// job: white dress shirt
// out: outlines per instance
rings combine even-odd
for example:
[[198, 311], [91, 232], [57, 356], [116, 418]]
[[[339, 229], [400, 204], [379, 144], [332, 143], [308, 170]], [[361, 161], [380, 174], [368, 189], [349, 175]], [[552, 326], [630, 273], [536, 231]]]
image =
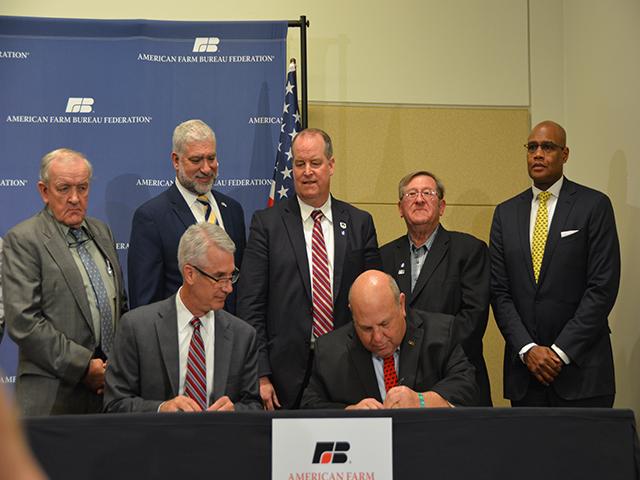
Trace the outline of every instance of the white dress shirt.
[[[179, 395], [184, 395], [184, 390], [187, 367], [189, 348], [192, 336], [194, 330], [190, 323], [194, 316], [186, 307], [183, 303], [180, 297], [182, 286], [176, 294], [176, 304], [178, 337], [179, 359]], [[210, 398], [213, 388], [215, 324], [215, 315], [214, 311], [210, 311], [204, 317], [199, 317], [201, 321], [200, 331], [204, 343], [206, 362], [207, 399]]]
[[[197, 199], [198, 195], [195, 194], [184, 188], [176, 177], [175, 183], [179, 191], [195, 218], [197, 223], [203, 223], [205, 220], [205, 215], [206, 207], [201, 204]], [[218, 225], [224, 229], [224, 226], [220, 210], [214, 197], [211, 191], [208, 191], [206, 195], [212, 207], [212, 212], [215, 216]]]

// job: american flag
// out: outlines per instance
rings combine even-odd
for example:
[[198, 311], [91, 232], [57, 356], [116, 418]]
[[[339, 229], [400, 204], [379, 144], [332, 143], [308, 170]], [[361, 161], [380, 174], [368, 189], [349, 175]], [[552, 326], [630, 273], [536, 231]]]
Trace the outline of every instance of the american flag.
[[288, 70], [287, 81], [285, 88], [285, 95], [279, 141], [273, 175], [268, 202], [269, 207], [273, 206], [276, 202], [286, 198], [291, 198], [294, 194], [294, 188], [292, 172], [292, 142], [294, 137], [301, 129], [301, 120], [299, 112], [297, 96], [296, 65], [295, 59], [291, 59]]

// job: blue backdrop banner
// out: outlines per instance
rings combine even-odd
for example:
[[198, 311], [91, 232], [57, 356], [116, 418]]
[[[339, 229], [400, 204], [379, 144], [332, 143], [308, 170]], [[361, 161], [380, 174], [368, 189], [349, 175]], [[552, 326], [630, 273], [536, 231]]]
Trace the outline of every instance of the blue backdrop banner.
[[[192, 117], [202, 119], [215, 130], [220, 167], [216, 189], [232, 196], [244, 206], [247, 223], [255, 209], [266, 207], [279, 135], [285, 83], [287, 22], [190, 22], [74, 20], [8, 17], [0, 17], [0, 206], [0, 235], [43, 208], [37, 189], [39, 162], [44, 153], [63, 146], [83, 152], [95, 167], [89, 202], [89, 214], [107, 222], [112, 228], [126, 279], [126, 257], [133, 211], [142, 203], [172, 185], [176, 176], [170, 159], [172, 131], [177, 124]], [[16, 366], [16, 348], [6, 334], [0, 346], [0, 383], [13, 383]]]

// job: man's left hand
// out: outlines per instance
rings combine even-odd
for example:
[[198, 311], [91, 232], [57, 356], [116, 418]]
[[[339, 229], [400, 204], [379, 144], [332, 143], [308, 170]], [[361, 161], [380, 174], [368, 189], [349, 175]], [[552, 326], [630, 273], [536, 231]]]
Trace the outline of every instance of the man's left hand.
[[230, 399], [228, 396], [222, 396], [217, 400], [210, 406], [208, 407], [207, 411], [235, 411], [234, 403]]

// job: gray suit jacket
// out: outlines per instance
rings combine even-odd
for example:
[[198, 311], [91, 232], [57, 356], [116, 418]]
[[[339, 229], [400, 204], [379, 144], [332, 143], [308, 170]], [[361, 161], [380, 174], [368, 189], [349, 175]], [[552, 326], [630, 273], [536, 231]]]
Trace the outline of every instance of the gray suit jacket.
[[[167, 299], [134, 309], [123, 316], [115, 340], [114, 350], [106, 373], [105, 412], [156, 412], [161, 403], [178, 395], [179, 387], [179, 361], [176, 301], [174, 295]], [[236, 409], [261, 409], [257, 372], [258, 358], [255, 329], [222, 309], [215, 312], [214, 383], [209, 405], [225, 394], [234, 402]]]
[[[65, 241], [48, 211], [44, 209], [36, 215], [12, 228], [4, 238], [3, 257], [3, 284], [5, 303], [5, 318], [9, 335], [19, 347], [19, 358], [16, 391], [18, 403], [25, 416], [98, 412], [101, 407], [101, 398], [85, 388], [82, 381], [97, 344], [89, 306], [81, 275]], [[107, 225], [96, 219], [86, 218], [86, 224], [94, 239], [96, 245], [113, 267], [117, 296], [115, 318], [116, 323], [126, 305], [121, 273], [112, 235]]]

